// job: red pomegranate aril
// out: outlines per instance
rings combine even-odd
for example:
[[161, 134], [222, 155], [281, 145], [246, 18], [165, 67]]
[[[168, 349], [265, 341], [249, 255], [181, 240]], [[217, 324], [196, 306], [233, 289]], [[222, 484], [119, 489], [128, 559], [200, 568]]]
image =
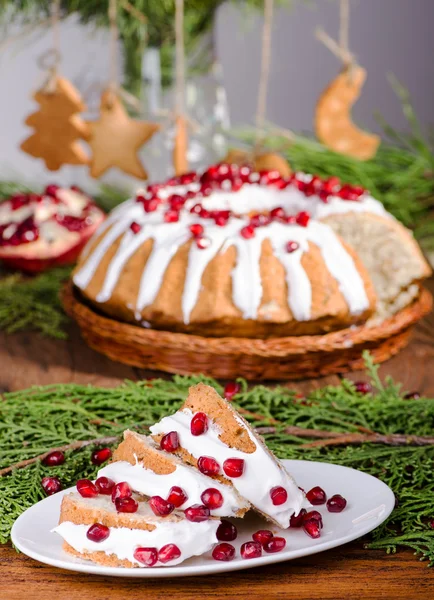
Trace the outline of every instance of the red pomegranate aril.
[[243, 559], [248, 559], [257, 558], [262, 555], [262, 547], [260, 543], [256, 541], [249, 541], [242, 544], [241, 547], [240, 552]]
[[185, 509], [184, 513], [187, 520], [191, 522], [202, 522], [208, 520], [210, 516], [210, 512], [209, 508], [203, 505], [195, 504]]
[[197, 412], [192, 418], [190, 425], [190, 431], [193, 436], [198, 436], [204, 434], [208, 429], [208, 420], [207, 415], [203, 412]]
[[318, 522], [320, 528], [323, 528], [323, 524], [322, 517], [321, 513], [315, 510], [306, 513], [303, 518], [304, 521], [314, 520]]
[[224, 543], [217, 544], [214, 548], [212, 552], [212, 556], [215, 560], [222, 561], [232, 561], [235, 556], [235, 547], [230, 544], [223, 542]]
[[271, 221], [271, 217], [268, 216], [263, 214], [261, 214], [251, 215], [249, 224], [250, 226], [255, 228], [264, 226], [268, 225]]
[[338, 191], [338, 190], [340, 186], [340, 179], [337, 177], [330, 177], [322, 182], [322, 190], [327, 193], [329, 194], [333, 194]]
[[93, 542], [100, 543], [106, 540], [110, 536], [110, 531], [109, 527], [99, 523], [94, 523], [96, 524], [91, 525], [87, 531], [86, 536], [89, 540]]
[[429, 527], [432, 529], [434, 529], [434, 519], [429, 522]]
[[202, 185], [199, 191], [199, 193], [203, 196], [207, 197], [208, 196], [212, 194], [213, 188], [211, 185]]
[[103, 448], [93, 451], [91, 457], [91, 462], [95, 465], [100, 465], [107, 461], [112, 455], [111, 449], [107, 447]]
[[126, 513], [133, 513], [137, 512], [138, 508], [138, 503], [135, 499], [131, 498], [119, 498], [115, 500], [115, 505], [117, 512]]
[[270, 216], [274, 219], [283, 219], [285, 216], [285, 212], [283, 208], [282, 207], [278, 207], [273, 209], [270, 211]]
[[303, 522], [303, 529], [311, 538], [316, 539], [320, 537], [321, 533], [320, 529], [321, 529], [319, 522], [315, 519], [308, 519]]
[[113, 489], [115, 485], [114, 481], [104, 476], [97, 478], [95, 482], [95, 485], [99, 493], [105, 495], [111, 495]]
[[243, 187], [244, 183], [241, 178], [236, 178], [231, 182], [231, 186], [232, 192], [236, 192], [240, 190]]
[[308, 491], [306, 495], [307, 500], [313, 505], [320, 505], [325, 503], [327, 499], [326, 495], [324, 491], [321, 487], [317, 486], [315, 486], [315, 487]]
[[179, 220], [179, 212], [175, 210], [167, 210], [164, 214], [164, 221], [167, 223], [171, 223], [178, 222]]
[[241, 384], [237, 382], [229, 382], [225, 385], [224, 390], [224, 398], [229, 401], [231, 401], [237, 393], [238, 394], [241, 390]]
[[169, 543], [171, 544], [167, 544], [160, 549], [158, 553], [158, 560], [164, 564], [176, 559], [181, 556], [181, 552], [179, 548], [175, 544]]
[[170, 196], [168, 200], [171, 208], [176, 211], [178, 211], [182, 208], [184, 204], [186, 199], [182, 196], [178, 194], [172, 194], [174, 195]]
[[261, 171], [259, 172], [260, 178], [260, 183], [263, 184], [268, 185], [272, 183], [281, 179], [281, 175], [279, 171], [277, 170], [272, 170], [268, 171]]
[[198, 458], [197, 464], [198, 468], [203, 474], [211, 476], [219, 474], [220, 470], [220, 466], [214, 458], [206, 456], [202, 456]]
[[295, 241], [290, 241], [286, 244], [285, 248], [288, 253], [291, 253], [295, 251], [299, 248], [299, 243]]
[[273, 487], [270, 491], [270, 495], [272, 503], [276, 506], [284, 504], [287, 500], [288, 496], [286, 489], [280, 486], [275, 486], [277, 487]]
[[186, 185], [195, 182], [198, 178], [198, 177], [196, 172], [189, 172], [184, 174], [179, 177], [180, 183], [182, 185]]
[[146, 213], [154, 212], [156, 211], [159, 205], [159, 199], [155, 197], [151, 198], [144, 201], [144, 209]]
[[44, 193], [49, 196], [51, 196], [55, 198], [59, 189], [60, 189], [58, 185], [52, 184], [46, 186], [45, 191]]
[[175, 506], [171, 503], [160, 496], [156, 495], [149, 499], [149, 504], [153, 512], [158, 516], [166, 516], [172, 513], [175, 508]]
[[113, 487], [111, 497], [113, 502], [120, 498], [128, 498], [132, 496], [132, 492], [131, 488], [128, 483], [124, 482], [120, 482]]
[[246, 166], [241, 166], [239, 169], [239, 177], [243, 183], [245, 183], [249, 182], [252, 171], [250, 167]]
[[355, 385], [356, 392], [363, 394], [368, 394], [372, 392], [372, 387], [370, 383], [368, 382], [360, 381], [356, 381], [358, 382], [354, 382], [354, 387]]
[[273, 537], [273, 538], [264, 543], [263, 548], [265, 552], [270, 553], [276, 553], [281, 551], [285, 548], [286, 544], [286, 539], [282, 537]]
[[204, 208], [202, 208], [199, 214], [200, 217], [204, 219], [210, 219], [211, 217], [211, 212], [208, 210]]
[[201, 500], [204, 505], [211, 510], [219, 509], [223, 504], [223, 497], [220, 491], [215, 488], [207, 488], [201, 495]]
[[253, 534], [252, 537], [254, 541], [259, 543], [263, 545], [274, 537], [274, 534], [269, 530], [259, 530]]
[[151, 567], [155, 565], [158, 560], [158, 553], [157, 548], [149, 547], [139, 547], [135, 549], [133, 556], [136, 560], [147, 567]]
[[345, 498], [338, 494], [337, 494], [329, 498], [327, 502], [327, 508], [329, 512], [337, 513], [342, 512], [345, 508], [347, 504], [347, 502]]
[[28, 203], [28, 196], [24, 194], [15, 194], [15, 195], [11, 197], [9, 201], [10, 201], [12, 211], [14, 211], [20, 209], [20, 208]]
[[296, 217], [296, 223], [301, 226], [306, 227], [309, 223], [310, 219], [310, 215], [309, 213], [305, 211], [301, 211]]
[[255, 235], [255, 229], [253, 226], [249, 225], [245, 226], [240, 230], [240, 232], [241, 236], [245, 239], [250, 239], [254, 237]]
[[214, 220], [215, 220], [215, 224], [220, 227], [223, 227], [227, 225], [228, 220], [226, 217], [222, 216], [216, 216]]
[[160, 448], [167, 452], [175, 452], [179, 447], [179, 437], [177, 431], [171, 431], [163, 436], [160, 441]]
[[199, 204], [195, 204], [190, 210], [190, 213], [200, 215], [201, 212], [203, 208], [201, 204], [197, 203]]
[[98, 496], [98, 490], [94, 483], [88, 479], [79, 479], [76, 484], [77, 490], [82, 497], [89, 498]]
[[296, 221], [296, 216], [292, 215], [289, 215], [285, 217], [284, 221], [286, 224], [290, 224], [292, 225], [296, 224], [297, 220]]
[[63, 487], [61, 481], [56, 477], [47, 477], [49, 476], [45, 477], [41, 480], [41, 485], [47, 495], [52, 495], [60, 491]]
[[131, 231], [135, 234], [139, 233], [141, 230], [141, 225], [136, 222], [132, 222], [130, 225], [130, 227]]
[[421, 398], [421, 394], [417, 391], [412, 391], [414, 392], [409, 392], [404, 395], [404, 399], [409, 400], [416, 400]]
[[201, 236], [196, 238], [196, 244], [199, 249], [204, 249], [208, 248], [211, 244], [211, 240], [207, 237], [201, 237]]
[[204, 231], [204, 227], [199, 223], [195, 223], [191, 225], [190, 224], [189, 229], [191, 233], [194, 237], [197, 237], [202, 235]]
[[216, 536], [219, 541], [234, 541], [237, 537], [237, 529], [235, 525], [229, 521], [222, 519], [220, 524], [217, 529]]
[[318, 193], [319, 198], [325, 203], [329, 203], [328, 202], [330, 195], [329, 193], [323, 190], [320, 190]]
[[63, 452], [61, 451], [53, 451], [48, 454], [45, 457], [42, 461], [46, 466], [53, 466], [62, 465], [65, 461], [65, 456]]
[[153, 194], [157, 194], [159, 190], [163, 187], [163, 184], [152, 184], [148, 186], [147, 187], [146, 191], [149, 193]]
[[178, 486], [174, 486], [169, 490], [169, 494], [167, 500], [171, 504], [172, 504], [177, 508], [181, 507], [188, 499], [188, 497], [184, 490]]
[[290, 527], [293, 528], [298, 528], [302, 527], [304, 518], [307, 512], [303, 507], [297, 515], [295, 514], [291, 516], [290, 521]]
[[316, 194], [316, 189], [312, 182], [306, 182], [304, 188], [303, 193], [304, 193], [306, 197], [310, 197]]
[[229, 458], [224, 461], [223, 466], [223, 470], [225, 474], [229, 477], [233, 478], [237, 478], [243, 475], [244, 469], [245, 467], [245, 463], [244, 459], [234, 458]]

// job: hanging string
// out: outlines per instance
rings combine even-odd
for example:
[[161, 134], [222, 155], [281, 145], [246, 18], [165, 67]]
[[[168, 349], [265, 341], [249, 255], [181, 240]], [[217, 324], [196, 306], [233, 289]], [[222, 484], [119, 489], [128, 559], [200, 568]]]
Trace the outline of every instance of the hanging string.
[[59, 23], [60, 19], [60, 0], [53, 0], [51, 10], [51, 23], [53, 35], [53, 47], [55, 58], [55, 63], [54, 68], [57, 70], [60, 60], [61, 55], [60, 52], [60, 27]]
[[180, 116], [184, 114], [185, 106], [185, 66], [184, 43], [184, 0], [176, 0], [175, 5], [175, 87], [175, 110], [176, 116]]
[[339, 43], [332, 38], [320, 27], [316, 29], [315, 34], [316, 38], [338, 58], [344, 63], [345, 67], [353, 67], [356, 63], [355, 57], [349, 50], [349, 0], [340, 0], [339, 27]]
[[271, 35], [273, 16], [273, 0], [264, 0], [264, 21], [262, 35], [261, 65], [256, 116], [255, 120], [256, 126], [256, 145], [258, 146], [263, 133], [266, 113], [266, 106], [271, 54]]
[[340, 17], [339, 40], [339, 45], [343, 55], [349, 55], [349, 0], [340, 0]]
[[119, 38], [117, 22], [117, 0], [109, 0], [108, 13], [110, 32], [110, 64], [109, 87], [113, 92], [117, 92], [119, 81], [118, 56], [118, 36]]
[[56, 89], [56, 80], [61, 57], [60, 50], [60, 30], [59, 26], [60, 16], [60, 0], [52, 0], [50, 15], [50, 21], [53, 38], [52, 47], [37, 58], [37, 65], [46, 72], [45, 77], [45, 83], [42, 89], [46, 93], [54, 93]]

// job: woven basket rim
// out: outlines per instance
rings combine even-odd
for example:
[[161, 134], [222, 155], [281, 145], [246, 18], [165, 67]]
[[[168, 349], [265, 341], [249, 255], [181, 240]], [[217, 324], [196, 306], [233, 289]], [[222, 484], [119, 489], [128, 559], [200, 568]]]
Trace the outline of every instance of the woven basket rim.
[[190, 334], [143, 328], [139, 326], [119, 321], [99, 313], [86, 304], [77, 294], [72, 282], [68, 281], [62, 290], [61, 297], [65, 311], [77, 322], [83, 333], [91, 332], [101, 338], [107, 339], [114, 338], [134, 344], [151, 345], [155, 348], [176, 349], [185, 349], [185, 352], [199, 352], [203, 351], [223, 357], [240, 356], [284, 357], [290, 355], [304, 355], [311, 352], [330, 352], [373, 343], [381, 342], [408, 329], [432, 310], [433, 298], [430, 292], [421, 286], [418, 297], [412, 303], [377, 326], [357, 326], [321, 335], [310, 335], [263, 339], [224, 337], [206, 337]]

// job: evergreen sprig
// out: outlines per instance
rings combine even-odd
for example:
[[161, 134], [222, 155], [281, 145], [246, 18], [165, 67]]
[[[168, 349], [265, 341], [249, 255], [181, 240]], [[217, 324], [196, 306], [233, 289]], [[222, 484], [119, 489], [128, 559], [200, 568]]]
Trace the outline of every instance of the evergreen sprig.
[[[398, 501], [397, 507], [387, 521], [374, 531], [365, 542], [366, 548], [381, 548], [393, 553], [401, 546], [410, 548], [430, 565], [434, 565], [434, 530], [429, 526], [434, 516], [434, 446], [397, 446], [365, 444], [356, 446], [304, 448], [307, 439], [283, 433], [284, 426], [291, 425], [329, 431], [351, 432], [363, 427], [382, 433], [430, 434], [434, 427], [434, 400], [425, 398], [411, 401], [403, 399], [399, 386], [389, 379], [383, 385], [379, 380], [376, 368], [368, 358], [368, 368], [373, 384], [377, 386], [375, 395], [361, 396], [349, 380], [336, 387], [329, 386], [315, 391], [305, 400], [298, 399], [293, 391], [285, 387], [270, 388], [261, 385], [250, 388], [242, 381], [242, 389], [236, 398], [236, 406], [259, 416], [249, 419], [255, 427], [266, 426], [275, 420], [281, 423], [266, 438], [267, 444], [279, 457], [330, 462], [356, 468], [380, 478], [393, 489]], [[221, 386], [210, 378], [174, 376], [169, 382], [160, 379], [135, 383], [127, 382], [114, 389], [108, 389], [70, 384], [39, 387], [3, 395], [0, 414], [0, 468], [36, 456], [53, 448], [78, 440], [94, 439], [103, 436], [119, 436], [127, 426], [143, 432], [152, 423], [177, 409], [186, 397], [189, 386], [203, 380], [221, 390]], [[66, 487], [73, 485], [78, 478], [96, 476], [97, 468], [89, 461], [93, 447], [68, 452], [65, 465], [47, 468], [39, 461], [0, 478], [0, 543], [8, 540], [13, 521], [27, 508], [44, 496], [40, 483], [42, 477], [49, 474], [58, 476]]]

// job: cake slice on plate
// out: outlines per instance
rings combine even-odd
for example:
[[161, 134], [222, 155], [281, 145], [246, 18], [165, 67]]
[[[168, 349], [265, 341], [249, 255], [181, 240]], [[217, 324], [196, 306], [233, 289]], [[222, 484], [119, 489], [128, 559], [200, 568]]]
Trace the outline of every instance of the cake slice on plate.
[[291, 515], [299, 513], [305, 501], [304, 495], [295, 482], [277, 458], [269, 451], [264, 442], [226, 400], [222, 399], [212, 387], [200, 383], [190, 388], [188, 397], [181, 409], [173, 415], [166, 417], [150, 428], [155, 441], [160, 443], [164, 436], [177, 433], [178, 448], [173, 451], [180, 456], [184, 462], [194, 466], [204, 474], [222, 482], [231, 482], [235, 489], [262, 515], [280, 527], [285, 528], [289, 527]]
[[249, 508], [249, 503], [243, 499], [229, 482], [213, 480], [192, 467], [184, 464], [179, 458], [172, 454], [178, 447], [177, 433], [170, 434], [163, 440], [162, 445], [168, 452], [160, 451], [152, 439], [128, 430], [124, 434], [124, 440], [113, 453], [113, 462], [99, 471], [98, 476], [108, 478], [117, 483], [127, 481], [133, 490], [148, 497], [159, 496], [174, 504], [177, 508], [184, 509], [195, 504], [204, 504], [210, 508], [211, 516], [242, 517]]
[[137, 495], [129, 495], [130, 505], [138, 504], [135, 512], [118, 512], [118, 508], [108, 495], [99, 494], [93, 497], [82, 497], [77, 491], [63, 497], [59, 525], [52, 530], [63, 538], [65, 551], [77, 557], [89, 560], [105, 566], [116, 567], [136, 567], [169, 566], [176, 565], [193, 556], [201, 555], [211, 549], [217, 540], [216, 533], [220, 520], [212, 518], [197, 522], [186, 519], [182, 513], [176, 511], [164, 517], [155, 515], [149, 503]]

